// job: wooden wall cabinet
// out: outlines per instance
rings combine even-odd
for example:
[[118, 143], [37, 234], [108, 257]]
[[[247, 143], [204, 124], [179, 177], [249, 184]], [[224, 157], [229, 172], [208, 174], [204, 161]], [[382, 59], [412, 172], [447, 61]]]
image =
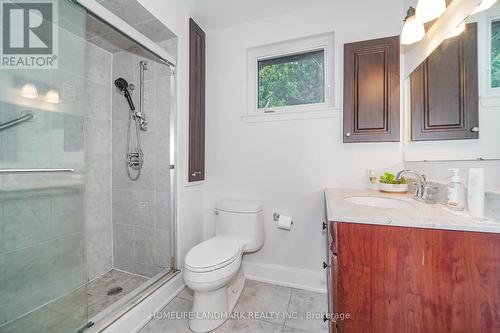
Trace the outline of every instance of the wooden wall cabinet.
[[205, 179], [205, 32], [190, 18], [189, 70], [189, 136], [188, 171], [188, 182], [200, 181]]
[[345, 44], [344, 49], [344, 110], [343, 114], [344, 124], [343, 138], [345, 143], [356, 142], [377, 142], [400, 141], [400, 49], [399, 36]]
[[331, 289], [333, 312], [350, 313], [350, 319], [332, 325], [332, 332], [350, 333], [355, 332], [391, 333], [420, 332], [424, 333], [473, 332], [500, 332], [500, 234], [456, 231], [331, 222], [329, 227], [332, 234]]
[[478, 72], [478, 46], [477, 23], [467, 24], [466, 30], [459, 36], [445, 40], [411, 75], [411, 141], [442, 140], [467, 139], [477, 139], [479, 135], [479, 129]]

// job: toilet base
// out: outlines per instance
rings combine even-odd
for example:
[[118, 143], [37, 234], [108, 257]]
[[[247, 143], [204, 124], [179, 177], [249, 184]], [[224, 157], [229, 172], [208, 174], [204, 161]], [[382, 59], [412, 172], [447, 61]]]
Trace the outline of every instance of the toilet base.
[[193, 306], [193, 317], [189, 321], [189, 326], [192, 331], [200, 333], [208, 332], [222, 325], [226, 320], [228, 315], [234, 308], [240, 296], [244, 286], [245, 280], [240, 268], [238, 272], [228, 285], [213, 291], [194, 291]]

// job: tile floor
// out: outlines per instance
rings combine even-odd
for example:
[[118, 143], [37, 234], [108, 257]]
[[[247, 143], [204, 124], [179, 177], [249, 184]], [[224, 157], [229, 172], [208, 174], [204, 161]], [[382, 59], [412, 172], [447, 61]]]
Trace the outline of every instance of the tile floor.
[[[116, 270], [113, 269], [96, 279], [90, 282], [87, 286], [88, 317], [91, 318], [109, 306], [113, 304], [147, 281], [149, 280], [144, 277]], [[114, 287], [122, 287], [123, 291], [118, 294], [113, 296], [107, 295], [107, 292]]]
[[[284, 312], [296, 314], [296, 319], [272, 316], [262, 319], [231, 319], [212, 332], [219, 333], [239, 332], [252, 333], [282, 332], [291, 333], [311, 333], [328, 332], [328, 325], [321, 319], [298, 319], [304, 317], [309, 313], [316, 313], [319, 318], [323, 317], [321, 313], [327, 311], [327, 296], [323, 294], [279, 286], [250, 280], [246, 280], [244, 289], [233, 312], [240, 313], [256, 312], [261, 313], [280, 313]], [[188, 326], [187, 319], [154, 319], [148, 323], [139, 333], [187, 333], [191, 332]], [[179, 313], [191, 311], [192, 303], [192, 291], [186, 288], [165, 307], [161, 312], [175, 312]]]

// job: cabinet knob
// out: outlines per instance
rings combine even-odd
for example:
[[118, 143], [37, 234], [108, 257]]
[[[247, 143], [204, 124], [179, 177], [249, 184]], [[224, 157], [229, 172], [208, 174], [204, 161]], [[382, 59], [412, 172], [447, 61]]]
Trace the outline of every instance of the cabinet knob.
[[345, 133], [346, 138], [347, 137], [350, 137], [352, 135], [350, 134], [352, 133], [349, 132]]
[[323, 269], [327, 269], [325, 268], [330, 267], [327, 263], [323, 261]]
[[322, 222], [322, 230], [326, 230], [328, 226], [326, 222]]
[[479, 132], [479, 127], [472, 127], [471, 130], [471, 132]]

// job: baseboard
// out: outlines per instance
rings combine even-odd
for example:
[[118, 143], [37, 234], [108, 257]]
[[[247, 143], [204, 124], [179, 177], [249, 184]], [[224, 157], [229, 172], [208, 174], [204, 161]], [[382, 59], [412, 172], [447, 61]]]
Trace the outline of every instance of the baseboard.
[[327, 293], [326, 282], [325, 272], [300, 269], [296, 268], [270, 264], [257, 263], [244, 261], [242, 267], [246, 278], [253, 280], [270, 283], [283, 286], [306, 290], [323, 293]]
[[182, 273], [179, 273], [163, 285], [141, 302], [117, 320], [102, 332], [107, 333], [137, 332], [142, 328], [151, 320], [151, 314], [162, 309], [177, 295], [183, 290], [185, 286]]

